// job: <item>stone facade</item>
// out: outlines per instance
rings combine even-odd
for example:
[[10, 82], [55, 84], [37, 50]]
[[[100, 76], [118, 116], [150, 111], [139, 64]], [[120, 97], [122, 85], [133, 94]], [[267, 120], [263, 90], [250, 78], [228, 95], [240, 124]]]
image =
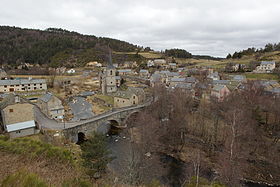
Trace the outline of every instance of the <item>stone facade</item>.
[[34, 120], [34, 107], [32, 104], [26, 103], [15, 103], [4, 108], [1, 112], [2, 120], [5, 125], [7, 125], [21, 122]]
[[29, 128], [23, 129], [16, 131], [10, 132], [9, 134], [10, 138], [15, 138], [27, 136], [32, 135], [38, 133], [36, 129], [33, 127]]
[[40, 90], [38, 91], [47, 90], [47, 85], [45, 80], [43, 79], [14, 79], [12, 80], [0, 80], [0, 92], [4, 93], [15, 92], [35, 91]]
[[106, 95], [107, 94], [113, 93], [117, 91], [116, 73], [116, 69], [113, 67], [108, 67], [103, 69], [100, 76], [100, 80], [101, 86], [102, 94]]
[[145, 94], [143, 90], [144, 89], [136, 88], [130, 88], [126, 91], [121, 91], [117, 92], [114, 96], [114, 107], [120, 108], [122, 107], [126, 107], [134, 105], [137, 105], [144, 102], [145, 98]]
[[47, 95], [46, 93], [43, 97], [39, 98], [37, 104], [43, 113], [47, 115], [49, 117], [53, 119], [63, 119], [65, 113], [64, 108], [60, 99], [53, 95], [49, 93]]

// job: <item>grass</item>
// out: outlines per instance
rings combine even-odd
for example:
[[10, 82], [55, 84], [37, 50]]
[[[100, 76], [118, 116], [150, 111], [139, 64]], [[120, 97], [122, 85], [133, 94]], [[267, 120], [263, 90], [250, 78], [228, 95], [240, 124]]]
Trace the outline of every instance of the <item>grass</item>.
[[71, 163], [73, 163], [74, 159], [71, 152], [68, 150], [64, 148], [56, 146], [36, 140], [33, 139], [28, 137], [12, 139], [10, 141], [7, 137], [1, 136], [0, 137], [0, 151], [3, 151], [15, 154], [20, 154], [27, 155], [30, 157], [45, 157], [53, 160]]
[[[155, 52], [139, 52], [138, 54], [144, 57], [145, 58], [152, 59], [163, 58], [163, 54]], [[136, 52], [112, 52], [115, 54], [127, 54], [131, 55], [136, 54]]]
[[265, 74], [249, 73], [245, 73], [247, 79], [254, 80], [279, 80], [279, 77], [275, 74]]
[[96, 95], [94, 96], [104, 101], [108, 104], [113, 105], [114, 101], [114, 98], [112, 96], [104, 95]]
[[1, 187], [9, 187], [13, 186], [20, 187], [47, 187], [48, 185], [40, 178], [35, 174], [34, 173], [30, 173], [25, 170], [21, 170], [8, 176], [1, 182]]

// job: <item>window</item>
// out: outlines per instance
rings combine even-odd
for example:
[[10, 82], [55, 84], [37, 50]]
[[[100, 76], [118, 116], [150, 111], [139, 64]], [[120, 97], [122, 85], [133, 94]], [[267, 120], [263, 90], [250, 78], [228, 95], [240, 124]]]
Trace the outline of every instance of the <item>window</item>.
[[133, 96], [133, 99], [135, 99], [135, 96]]
[[30, 86], [30, 84], [27, 85]]
[[25, 90], [25, 88], [22, 88], [22, 90]]
[[14, 87], [14, 85], [10, 85], [10, 87]]
[[42, 89], [42, 87], [39, 88]]
[[34, 91], [35, 90], [38, 88], [34, 87]]
[[13, 112], [13, 109], [9, 109], [9, 112]]
[[7, 88], [7, 85], [4, 85], [4, 88]]
[[19, 87], [19, 85], [16, 85], [16, 87]]
[[16, 131], [17, 134], [21, 133], [20, 129], [19, 131]]
[[110, 75], [113, 75], [112, 69], [110, 72]]

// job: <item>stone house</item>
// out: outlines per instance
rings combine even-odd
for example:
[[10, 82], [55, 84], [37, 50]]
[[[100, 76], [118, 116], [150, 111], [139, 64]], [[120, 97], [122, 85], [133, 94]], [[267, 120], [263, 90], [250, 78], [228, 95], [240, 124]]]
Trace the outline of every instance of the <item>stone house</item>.
[[166, 66], [167, 64], [166, 60], [164, 59], [155, 59], [154, 61], [154, 65], [157, 66]]
[[121, 77], [119, 76], [115, 76], [116, 82], [116, 86], [119, 87], [121, 86]]
[[139, 76], [141, 77], [145, 77], [145, 78], [149, 77], [149, 71], [144, 69], [141, 69], [139, 72]]
[[177, 64], [175, 63], [169, 63], [168, 66], [169, 69], [175, 70], [177, 68]]
[[0, 80], [0, 92], [5, 93], [12, 92], [16, 92], [33, 91], [38, 91], [47, 90], [47, 87], [46, 80], [42, 79], [34, 79], [31, 78], [27, 79], [14, 79]]
[[57, 97], [51, 94], [52, 93], [48, 93], [43, 96], [39, 98], [37, 104], [41, 111], [49, 117], [53, 119], [60, 120], [62, 120], [64, 117], [65, 112], [64, 110], [64, 106], [62, 105], [62, 101]]
[[152, 76], [150, 78], [150, 84], [153, 88], [155, 85], [162, 84], [163, 83], [163, 79], [161, 75], [157, 73], [156, 73], [152, 74]]
[[153, 60], [148, 60], [147, 63], [147, 67], [153, 67], [155, 65]]
[[185, 82], [186, 80], [186, 78], [178, 78], [175, 77], [171, 78], [168, 82], [168, 86], [170, 86], [172, 88], [176, 87], [177, 85]]
[[2, 69], [0, 69], [0, 79], [3, 79], [7, 77], [8, 76], [6, 72]]
[[26, 136], [34, 134], [38, 132], [35, 121], [34, 110], [34, 105], [26, 102], [18, 96], [16, 96], [12, 94], [11, 94], [4, 98], [4, 100], [0, 103], [1, 115], [1, 124], [5, 132], [7, 132], [11, 138], [14, 138]]
[[260, 65], [256, 67], [256, 68], [255, 72], [262, 73], [271, 73], [276, 67], [276, 63], [273, 61], [262, 61]]
[[227, 87], [226, 85], [216, 85], [212, 88], [211, 92], [211, 96], [215, 98], [218, 98], [216, 99], [220, 102], [224, 100], [230, 93], [230, 91]]
[[123, 67], [126, 68], [138, 67], [137, 66], [137, 62], [133, 61], [135, 62], [129, 61], [127, 61], [123, 63]]
[[207, 77], [208, 79], [215, 80], [220, 80], [220, 76], [219, 76], [218, 72], [213, 72], [215, 73], [210, 73]]
[[145, 93], [143, 89], [139, 88], [129, 88], [125, 91], [118, 91], [114, 96], [114, 107], [120, 108], [121, 107], [126, 107], [134, 105], [137, 105], [144, 102], [145, 98]]
[[231, 80], [233, 81], [242, 82], [246, 82], [247, 81], [246, 76], [242, 75], [233, 75], [235, 76], [230, 76]]

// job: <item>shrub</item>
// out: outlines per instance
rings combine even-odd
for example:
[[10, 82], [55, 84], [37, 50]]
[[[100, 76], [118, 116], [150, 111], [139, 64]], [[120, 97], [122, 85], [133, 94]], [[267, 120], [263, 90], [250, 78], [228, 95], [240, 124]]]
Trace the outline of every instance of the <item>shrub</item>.
[[45, 157], [49, 159], [55, 159], [61, 161], [73, 162], [75, 160], [74, 159], [70, 151], [64, 148], [54, 146], [50, 144], [45, 143], [35, 140], [33, 140], [29, 138], [19, 138], [10, 140], [0, 137], [0, 150], [16, 154], [26, 154], [31, 157]]
[[4, 179], [1, 183], [1, 187], [47, 187], [48, 185], [40, 178], [35, 174], [27, 172], [28, 171], [22, 170], [10, 175]]

